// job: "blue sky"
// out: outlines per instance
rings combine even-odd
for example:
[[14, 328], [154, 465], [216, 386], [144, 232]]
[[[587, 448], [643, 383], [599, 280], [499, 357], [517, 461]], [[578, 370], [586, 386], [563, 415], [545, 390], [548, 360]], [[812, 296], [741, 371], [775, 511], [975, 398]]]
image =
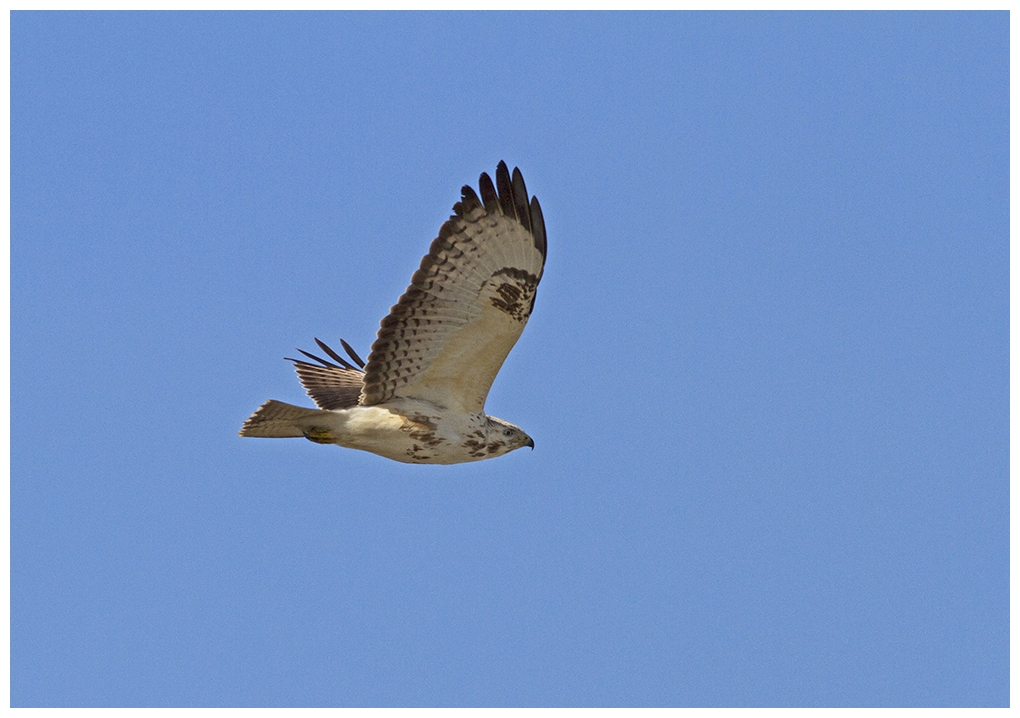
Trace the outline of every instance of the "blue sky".
[[[14, 706], [1008, 706], [1008, 80], [1008, 14], [12, 14], [11, 28], [11, 701]], [[487, 412], [523, 426], [537, 446], [492, 461], [449, 467], [410, 466], [309, 441], [239, 439], [240, 423], [267, 398], [309, 405], [284, 355], [342, 336], [364, 353], [465, 184], [503, 159], [519, 167], [545, 210], [550, 252], [532, 320], [489, 393]]]

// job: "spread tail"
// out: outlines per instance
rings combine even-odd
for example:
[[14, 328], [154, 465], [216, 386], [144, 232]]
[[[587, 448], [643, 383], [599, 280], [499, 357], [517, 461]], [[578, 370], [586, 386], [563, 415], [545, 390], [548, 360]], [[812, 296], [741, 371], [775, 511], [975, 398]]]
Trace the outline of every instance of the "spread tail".
[[242, 437], [283, 438], [300, 437], [316, 439], [323, 429], [317, 428], [322, 426], [321, 416], [327, 412], [292, 405], [274, 400], [270, 400], [265, 403], [250, 417], [244, 423], [239, 433]]

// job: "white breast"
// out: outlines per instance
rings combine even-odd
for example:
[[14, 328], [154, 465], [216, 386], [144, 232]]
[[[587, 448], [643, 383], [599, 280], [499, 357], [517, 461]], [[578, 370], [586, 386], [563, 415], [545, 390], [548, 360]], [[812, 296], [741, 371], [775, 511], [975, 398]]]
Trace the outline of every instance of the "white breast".
[[452, 464], [479, 460], [488, 456], [481, 448], [485, 439], [485, 417], [480, 415], [450, 414], [425, 401], [397, 400], [383, 405], [359, 406], [330, 412], [330, 432], [335, 443], [341, 446], [370, 452], [393, 460], [408, 463]]

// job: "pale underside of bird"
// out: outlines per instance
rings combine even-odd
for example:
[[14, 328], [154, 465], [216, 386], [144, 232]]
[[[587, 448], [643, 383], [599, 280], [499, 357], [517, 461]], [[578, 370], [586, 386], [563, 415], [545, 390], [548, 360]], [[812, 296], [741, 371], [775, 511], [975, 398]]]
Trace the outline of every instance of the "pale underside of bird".
[[525, 446], [535, 448], [532, 439], [516, 425], [484, 414], [484, 403], [494, 379], [529, 319], [546, 257], [545, 225], [537, 197], [529, 199], [521, 172], [498, 163], [495, 182], [484, 172], [479, 179], [479, 194], [466, 184], [449, 220], [444, 223], [402, 297], [383, 320], [366, 364], [341, 338], [348, 360], [316, 338], [329, 360], [299, 349], [311, 361], [291, 359], [302, 384], [318, 408], [311, 409], [273, 400], [267, 401], [243, 425], [240, 436], [278, 438], [295, 437], [367, 451], [405, 463], [454, 464], [496, 457]]

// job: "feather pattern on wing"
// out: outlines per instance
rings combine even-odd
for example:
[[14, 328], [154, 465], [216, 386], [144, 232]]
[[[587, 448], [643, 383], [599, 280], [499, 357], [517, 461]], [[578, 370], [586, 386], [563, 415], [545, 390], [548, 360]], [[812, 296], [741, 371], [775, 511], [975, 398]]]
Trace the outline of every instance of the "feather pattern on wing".
[[495, 186], [487, 174], [482, 173], [479, 183], [481, 199], [469, 185], [462, 188], [462, 200], [453, 206], [454, 214], [443, 226], [411, 280], [411, 284], [382, 323], [366, 364], [360, 405], [376, 405], [396, 397], [428, 401], [438, 406], [481, 413], [491, 384], [530, 316], [546, 256], [545, 225], [537, 198], [529, 200], [521, 172], [516, 167], [511, 175], [503, 161], [497, 166]]

